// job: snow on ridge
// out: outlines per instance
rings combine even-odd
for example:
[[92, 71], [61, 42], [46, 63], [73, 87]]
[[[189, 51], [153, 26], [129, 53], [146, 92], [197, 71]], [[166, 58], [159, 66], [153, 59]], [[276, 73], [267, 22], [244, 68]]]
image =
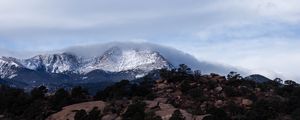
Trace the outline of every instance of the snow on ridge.
[[90, 63], [83, 67], [82, 71], [84, 71], [89, 72], [91, 68], [92, 69], [96, 68], [112, 72], [117, 72], [129, 70], [139, 69], [144, 71], [148, 71], [148, 72], [154, 69], [159, 69], [170, 66], [169, 65], [169, 64], [159, 53], [147, 50], [143, 50], [129, 49], [123, 50], [119, 48], [112, 48], [99, 57], [94, 62]]

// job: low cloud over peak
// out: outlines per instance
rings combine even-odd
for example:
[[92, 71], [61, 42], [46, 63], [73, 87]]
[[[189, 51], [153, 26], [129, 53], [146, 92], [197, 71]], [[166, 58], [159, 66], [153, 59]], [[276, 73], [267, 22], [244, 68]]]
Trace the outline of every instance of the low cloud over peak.
[[73, 47], [66, 49], [60, 52], [65, 52], [74, 54], [79, 56], [88, 57], [99, 56], [101, 55], [108, 50], [113, 47], [117, 47], [123, 50], [131, 49], [140, 50], [148, 50], [152, 51], [157, 52], [160, 54], [169, 61], [172, 65], [177, 66], [180, 64], [186, 64], [190, 67], [195, 70], [197, 69], [201, 70], [205, 73], [209, 73], [213, 72], [223, 74], [223, 75], [228, 73], [231, 71], [239, 71], [244, 74], [244, 71], [236, 69], [236, 68], [219, 64], [214, 64], [209, 62], [198, 60], [193, 56], [189, 54], [173, 48], [155, 44], [150, 43], [138, 42], [140, 43], [134, 42], [112, 42], [110, 43], [94, 45], [82, 46]]

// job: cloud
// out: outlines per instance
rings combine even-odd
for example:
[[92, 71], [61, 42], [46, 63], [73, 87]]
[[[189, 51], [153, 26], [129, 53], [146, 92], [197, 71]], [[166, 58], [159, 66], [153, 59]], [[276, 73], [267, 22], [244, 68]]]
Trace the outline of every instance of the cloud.
[[299, 45], [300, 17], [300, 0], [253, 0], [249, 1], [241, 0], [184, 0], [174, 0], [170, 1], [153, 0], [149, 1], [133, 0], [121, 1], [123, 0], [111, 0], [107, 1], [103, 0], [92, 1], [70, 0], [28, 0], [24, 1], [18, 0], [2, 0], [0, 4], [0, 47], [9, 51], [51, 51], [68, 47], [82, 45], [99, 44], [114, 41], [121, 41], [150, 42], [170, 46], [190, 53], [199, 59], [242, 67], [257, 71], [263, 72], [271, 77], [281, 74], [288, 79], [300, 78], [294, 71], [299, 71], [297, 54], [300, 50], [296, 45]]
[[208, 74], [209, 73], [218, 73], [224, 75], [228, 74], [231, 71], [237, 71], [244, 75], [246, 75], [246, 71], [243, 70], [245, 69], [238, 69], [230, 66], [203, 61], [198, 60], [193, 56], [187, 53], [178, 50], [173, 48], [155, 44], [142, 42], [109, 42], [111, 43], [93, 45], [83, 46], [78, 46], [65, 49], [60, 51], [61, 52], [65, 52], [77, 55], [77, 56], [88, 57], [86, 58], [97, 56], [101, 56], [105, 52], [111, 48], [113, 47], [117, 47], [124, 50], [128, 49], [145, 50], [149, 50], [158, 52], [167, 60], [173, 65], [177, 68], [179, 64], [185, 64], [195, 70], [200, 70], [204, 73]]
[[291, 79], [299, 81], [297, 78], [300, 78], [296, 71], [299, 71], [299, 54], [300, 50], [298, 46], [300, 42], [299, 40], [293, 40], [277, 39], [273, 38], [272, 40], [265, 38], [256, 38], [256, 40], [237, 40], [227, 41], [226, 43], [222, 42], [214, 42], [213, 44], [209, 44], [197, 45], [188, 49], [181, 49], [187, 51], [196, 56], [198, 59], [208, 61], [214, 61], [220, 63], [225, 63], [234, 66], [239, 66], [249, 70], [252, 73], [262, 74], [267, 76], [271, 78], [280, 77], [284, 79]]

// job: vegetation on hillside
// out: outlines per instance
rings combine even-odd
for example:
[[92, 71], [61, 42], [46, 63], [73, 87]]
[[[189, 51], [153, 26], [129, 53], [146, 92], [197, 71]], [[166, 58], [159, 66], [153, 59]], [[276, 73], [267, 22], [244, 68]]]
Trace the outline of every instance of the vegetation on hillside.
[[[63, 89], [59, 89], [54, 93], [48, 93], [46, 87], [42, 86], [35, 88], [28, 93], [20, 89], [12, 88], [5, 86], [0, 86], [0, 119], [9, 120], [38, 120], [45, 119], [50, 115], [59, 111], [65, 106], [77, 103], [100, 100], [108, 103], [104, 110], [99, 110], [96, 108], [91, 111], [79, 110], [75, 112], [75, 120], [96, 120], [108, 115], [114, 115], [126, 120], [160, 120], [166, 117], [157, 114], [157, 111], [161, 110], [161, 104], [169, 104], [176, 108], [171, 114], [170, 120], [182, 120], [187, 119], [186, 112], [194, 116], [204, 116], [204, 120], [296, 120], [300, 119], [300, 85], [291, 80], [284, 81], [278, 78], [264, 83], [258, 83], [254, 81], [244, 79], [242, 76], [235, 72], [230, 72], [226, 77], [216, 74], [202, 75], [200, 71], [192, 71], [187, 65], [180, 65], [179, 68], [170, 70], [166, 69], [160, 70], [161, 80], [153, 81], [146, 76], [140, 83], [133, 83], [127, 80], [123, 80], [98, 92], [95, 96], [90, 95], [83, 87], [75, 87], [70, 92]], [[149, 108], [148, 101], [154, 101], [158, 104]]]

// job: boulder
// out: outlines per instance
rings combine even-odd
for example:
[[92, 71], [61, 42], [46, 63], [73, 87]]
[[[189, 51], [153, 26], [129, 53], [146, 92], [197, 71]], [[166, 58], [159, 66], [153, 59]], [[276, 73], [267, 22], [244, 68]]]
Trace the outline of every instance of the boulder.
[[253, 101], [248, 99], [242, 99], [242, 100], [241, 104], [246, 107], [251, 106], [253, 103]]
[[220, 87], [216, 87], [215, 90], [216, 92], [220, 92], [224, 89], [223, 88], [219, 86]]

